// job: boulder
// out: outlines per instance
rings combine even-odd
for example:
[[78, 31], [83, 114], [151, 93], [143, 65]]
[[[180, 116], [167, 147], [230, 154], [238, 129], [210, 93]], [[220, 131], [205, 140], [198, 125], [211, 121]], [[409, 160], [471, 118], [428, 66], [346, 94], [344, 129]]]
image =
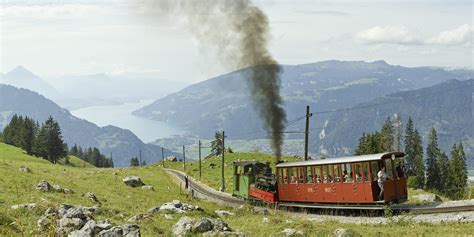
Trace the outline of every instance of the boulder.
[[29, 173], [32, 171], [27, 167], [25, 166], [21, 166], [19, 169], [20, 172], [24, 172]]
[[58, 192], [64, 192], [64, 190], [60, 185], [54, 184], [52, 186], [53, 191]]
[[123, 181], [125, 184], [131, 187], [136, 187], [143, 186], [145, 185], [141, 179], [139, 177], [135, 176], [130, 176], [125, 178], [124, 177]]
[[36, 186], [36, 190], [44, 192], [51, 192], [53, 189], [51, 185], [47, 181], [43, 180], [39, 182]]
[[438, 195], [432, 194], [420, 194], [412, 197], [416, 198], [420, 201], [425, 202], [441, 202], [442, 200]]
[[172, 229], [172, 233], [177, 236], [181, 236], [191, 233], [193, 225], [193, 220], [190, 218], [186, 216], [184, 216], [180, 218], [180, 219], [177, 223], [173, 225]]
[[337, 237], [351, 237], [358, 236], [352, 231], [347, 229], [339, 228], [334, 231], [334, 236]]
[[213, 221], [208, 218], [202, 218], [195, 222], [195, 223], [193, 226], [192, 231], [200, 233], [203, 233], [209, 231], [213, 229]]
[[21, 209], [34, 210], [32, 209], [36, 208], [36, 203], [26, 203], [28, 204], [23, 204], [13, 205], [12, 204], [11, 209]]
[[92, 237], [95, 236], [90, 233], [80, 230], [75, 230], [68, 234], [68, 237]]
[[122, 226], [121, 227], [123, 231], [123, 236], [126, 237], [140, 237], [140, 229], [138, 225], [132, 224], [126, 224]]
[[230, 216], [234, 216], [235, 214], [236, 213], [228, 212], [230, 211], [220, 210], [216, 210], [215, 213], [220, 217]]
[[150, 185], [146, 185], [141, 187], [143, 188], [141, 189], [145, 190], [154, 191], [154, 187]]
[[169, 220], [173, 219], [173, 216], [170, 214], [164, 214], [164, 218]]
[[220, 219], [216, 219], [213, 224], [215, 232], [216, 231], [221, 231], [219, 232], [226, 231], [230, 231], [230, 229], [227, 223], [226, 223]]
[[64, 190], [63, 188], [63, 193], [66, 194], [70, 194], [74, 193], [73, 190], [66, 188]]
[[38, 218], [37, 224], [38, 228], [39, 231], [43, 232], [47, 230], [48, 230], [48, 229], [52, 222], [50, 218], [47, 216], [41, 216], [39, 220]]
[[123, 229], [120, 227], [112, 227], [112, 228], [105, 230], [101, 231], [97, 236], [102, 237], [120, 237], [124, 236], [123, 233]]
[[148, 212], [153, 213], [158, 212], [160, 210], [160, 206], [156, 206], [154, 207], [153, 207], [149, 209], [148, 208]]

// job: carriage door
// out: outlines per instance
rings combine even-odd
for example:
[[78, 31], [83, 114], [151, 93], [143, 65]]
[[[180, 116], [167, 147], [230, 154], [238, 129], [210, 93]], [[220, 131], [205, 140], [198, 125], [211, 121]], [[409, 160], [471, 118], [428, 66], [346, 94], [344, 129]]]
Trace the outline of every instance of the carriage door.
[[385, 168], [387, 175], [387, 179], [384, 186], [384, 201], [389, 202], [395, 199], [396, 199], [397, 193], [396, 195], [395, 176], [393, 162], [391, 158], [388, 158], [383, 160], [384, 164], [385, 164]]
[[352, 177], [354, 182], [352, 183], [353, 191], [353, 200], [355, 201], [362, 202], [366, 201], [364, 186], [364, 181], [362, 175], [363, 171], [361, 163], [355, 163], [351, 165], [353, 166], [353, 172]]

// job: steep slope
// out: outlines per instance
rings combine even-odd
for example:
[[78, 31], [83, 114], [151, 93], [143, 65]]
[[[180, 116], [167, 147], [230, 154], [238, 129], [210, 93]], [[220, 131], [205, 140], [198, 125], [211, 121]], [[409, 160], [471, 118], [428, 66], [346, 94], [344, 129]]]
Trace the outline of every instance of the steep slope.
[[[131, 131], [112, 126], [99, 127], [92, 123], [74, 116], [68, 111], [60, 107], [52, 101], [34, 92], [24, 89], [19, 89], [12, 86], [0, 84], [0, 131], [9, 122], [14, 113], [31, 117], [39, 121], [44, 121], [51, 115], [57, 120], [61, 127], [65, 141], [70, 145], [77, 144], [83, 147], [98, 147], [101, 153], [108, 155], [113, 152], [114, 164], [117, 166], [128, 166], [131, 158], [138, 156], [141, 149], [143, 159], [148, 163], [157, 162], [161, 156], [161, 147], [154, 145], [145, 144], [135, 135]], [[166, 149], [165, 155], [175, 154]]]
[[[369, 63], [358, 61], [351, 62], [337, 61], [326, 61], [318, 63], [290, 66], [283, 66], [284, 71], [281, 77], [282, 92], [289, 121], [304, 114], [304, 105], [311, 105], [313, 112], [351, 107], [394, 92], [405, 91], [431, 86], [449, 79], [457, 78], [463, 80], [472, 75], [472, 71], [463, 70], [451, 71], [438, 68], [421, 67], [417, 68], [410, 68], [390, 65], [383, 61], [378, 61]], [[148, 106], [134, 112], [135, 115], [176, 124], [202, 137], [210, 138], [215, 130], [225, 130], [233, 139], [244, 138], [260, 138], [268, 136], [262, 129], [262, 124], [253, 109], [253, 102], [250, 100], [244, 75], [247, 70], [240, 70], [201, 82], [158, 100]], [[319, 118], [323, 121], [327, 118], [323, 116]], [[288, 130], [296, 129], [295, 125]], [[314, 126], [322, 126], [322, 123]]]
[[[322, 121], [325, 125], [323, 129], [317, 129], [311, 135], [311, 148], [313, 152], [341, 155], [346, 154], [351, 154], [363, 132], [370, 132], [379, 130], [387, 117], [393, 117], [395, 113], [401, 115], [402, 125], [406, 124], [408, 117], [412, 117], [415, 127], [419, 130], [425, 142], [431, 128], [435, 127], [438, 131], [439, 143], [442, 149], [448, 153], [454, 143], [462, 141], [468, 154], [474, 154], [474, 79], [465, 81], [451, 80], [434, 86], [417, 90], [395, 93], [358, 105], [359, 109], [345, 110], [331, 113], [327, 120]], [[320, 119], [317, 113], [314, 118], [316, 120]]]

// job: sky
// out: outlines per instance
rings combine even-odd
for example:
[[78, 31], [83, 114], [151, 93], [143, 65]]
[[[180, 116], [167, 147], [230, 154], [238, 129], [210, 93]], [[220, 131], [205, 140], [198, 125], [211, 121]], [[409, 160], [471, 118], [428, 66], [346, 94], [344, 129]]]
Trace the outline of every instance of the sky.
[[[117, 0], [81, 1], [67, 1], [63, 0], [49, 1], [30, 0], [22, 1], [2, 0], [0, 12], [0, 73], [5, 73], [20, 64], [42, 77], [59, 77], [65, 75], [79, 75], [99, 73], [117, 74], [140, 73], [163, 79], [193, 83], [228, 72], [228, 68], [222, 65], [212, 48], [205, 47], [195, 39], [180, 17], [171, 18], [149, 17], [144, 13], [143, 5], [134, 1]], [[360, 60], [369, 61], [384, 60], [390, 64], [409, 66], [474, 67], [473, 60], [473, 14], [474, 8], [471, 0], [458, 1], [454, 0], [396, 1], [381, 0], [359, 1], [277, 0], [253, 1], [268, 15], [271, 36], [269, 50], [278, 62], [284, 64], [303, 64], [326, 60]]]

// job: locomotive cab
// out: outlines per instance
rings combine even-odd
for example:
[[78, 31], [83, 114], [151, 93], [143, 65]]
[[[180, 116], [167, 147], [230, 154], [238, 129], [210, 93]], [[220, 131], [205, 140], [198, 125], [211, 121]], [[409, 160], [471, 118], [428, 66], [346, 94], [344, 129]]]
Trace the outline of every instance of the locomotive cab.
[[247, 199], [251, 198], [250, 191], [251, 188], [258, 188], [267, 191], [276, 191], [276, 181], [269, 163], [263, 163], [255, 161], [234, 161], [233, 166], [233, 196], [237, 196], [242, 198]]

